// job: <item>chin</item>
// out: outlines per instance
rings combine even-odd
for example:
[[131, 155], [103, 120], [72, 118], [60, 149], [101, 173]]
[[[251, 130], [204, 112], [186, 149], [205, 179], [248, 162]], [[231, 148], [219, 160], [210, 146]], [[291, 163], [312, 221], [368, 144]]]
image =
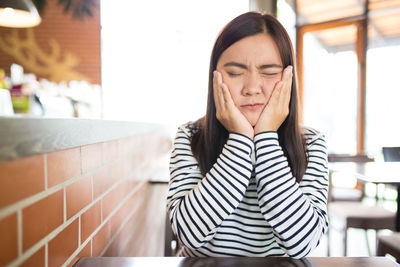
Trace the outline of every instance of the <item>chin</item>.
[[249, 122], [253, 128], [256, 124], [257, 122], [255, 119], [254, 121], [250, 120], [249, 121]]
[[247, 120], [248, 120], [252, 127], [253, 127], [257, 124], [259, 117], [259, 115], [255, 116], [254, 115], [252, 116], [245, 116]]

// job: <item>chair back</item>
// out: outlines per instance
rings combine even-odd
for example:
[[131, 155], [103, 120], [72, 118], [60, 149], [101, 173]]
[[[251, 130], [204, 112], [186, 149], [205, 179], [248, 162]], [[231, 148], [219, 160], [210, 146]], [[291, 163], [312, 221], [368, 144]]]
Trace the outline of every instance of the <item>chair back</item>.
[[[357, 181], [355, 187], [351, 189], [334, 188], [332, 183], [332, 179], [334, 171], [330, 169], [328, 179], [329, 179], [328, 202], [339, 201], [361, 201], [364, 196], [364, 183]], [[367, 155], [361, 155], [339, 154], [328, 154], [328, 160], [330, 163], [339, 162], [348, 162], [361, 163], [372, 162], [374, 158], [371, 158]]]
[[382, 149], [385, 163], [386, 162], [395, 162], [400, 161], [400, 147], [383, 147]]
[[171, 245], [173, 238], [173, 234], [170, 223], [168, 214], [166, 215], [165, 226], [165, 238], [164, 255], [165, 257], [169, 256], [173, 256], [172, 253], [172, 249]]
[[177, 256], [178, 253], [180, 249], [180, 245], [177, 237], [173, 232], [171, 226], [171, 224], [169, 218], [168, 213], [166, 214], [165, 225], [165, 234], [164, 257]]

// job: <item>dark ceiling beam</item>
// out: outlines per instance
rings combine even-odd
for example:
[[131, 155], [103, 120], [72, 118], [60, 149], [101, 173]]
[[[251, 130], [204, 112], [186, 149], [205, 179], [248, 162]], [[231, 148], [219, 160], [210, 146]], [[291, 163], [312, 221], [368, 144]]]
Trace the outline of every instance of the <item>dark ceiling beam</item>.
[[358, 78], [357, 117], [357, 151], [356, 149], [358, 155], [365, 153], [365, 139], [366, 135], [365, 131], [366, 111], [366, 61], [368, 45], [368, 24], [369, 0], [365, 0], [364, 15], [365, 19], [357, 23], [357, 36], [356, 47], [358, 66]]
[[[382, 34], [378, 28], [376, 27], [375, 23], [371, 20], [369, 20], [369, 25], [375, 33], [377, 38], [377, 41], [380, 42], [385, 42], [384, 38], [383, 38]], [[364, 2], [360, 0], [357, 0], [357, 3], [365, 9], [367, 7], [366, 6]], [[371, 19], [371, 12], [368, 7], [369, 18], [370, 17]], [[365, 10], [364, 9], [364, 14], [365, 12]]]
[[272, 15], [276, 16], [277, 12], [277, 0], [249, 0], [249, 10], [252, 11], [256, 11], [264, 13], [272, 14]]
[[315, 23], [300, 25], [296, 25], [296, 26], [300, 31], [304, 32], [308, 32], [324, 30], [332, 28], [335, 28], [345, 26], [353, 25], [365, 19], [365, 15], [363, 14], [361, 15], [353, 16], [345, 18], [343, 18], [327, 21]]

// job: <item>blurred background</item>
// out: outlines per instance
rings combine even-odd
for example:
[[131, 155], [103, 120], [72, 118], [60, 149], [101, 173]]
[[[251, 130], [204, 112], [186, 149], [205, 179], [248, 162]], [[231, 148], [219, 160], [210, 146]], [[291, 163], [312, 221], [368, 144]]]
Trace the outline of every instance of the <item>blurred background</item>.
[[[191, 120], [195, 120], [205, 114], [209, 59], [214, 41], [222, 27], [234, 17], [251, 9], [269, 10], [271, 1], [278, 18], [290, 34], [298, 57], [304, 123], [326, 133], [330, 154], [367, 154], [373, 157], [380, 156], [381, 146], [397, 146], [400, 127], [396, 122], [400, 110], [396, 103], [400, 95], [396, 66], [400, 56], [400, 1], [388, 0], [370, 0], [368, 12], [365, 8], [366, 1], [351, 0], [321, 1], [302, 0], [294, 1], [205, 0], [200, 4], [193, 1], [174, 0], [134, 1], [121, 0], [111, 1], [92, 0], [78, 1], [36, 0], [42, 23], [32, 28], [20, 28], [0, 27], [0, 78], [4, 87], [9, 88], [24, 84], [27, 94], [36, 95], [43, 105], [37, 107], [34, 100], [30, 108], [18, 102], [24, 102], [14, 94], [14, 112], [57, 117], [85, 117], [152, 122], [169, 125], [174, 129], [179, 125]], [[302, 41], [296, 47], [297, 38]]]

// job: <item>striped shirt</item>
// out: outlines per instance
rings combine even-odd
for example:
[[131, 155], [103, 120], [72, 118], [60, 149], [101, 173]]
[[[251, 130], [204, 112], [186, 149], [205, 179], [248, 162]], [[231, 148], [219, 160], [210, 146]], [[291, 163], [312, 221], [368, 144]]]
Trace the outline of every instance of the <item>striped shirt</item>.
[[254, 140], [237, 133], [230, 133], [221, 153], [210, 171], [203, 178], [196, 160], [193, 156], [190, 145], [190, 136], [189, 123], [179, 127], [175, 140], [170, 161], [170, 177], [167, 207], [172, 228], [182, 245], [180, 256], [289, 256], [295, 258], [303, 258], [318, 245], [328, 226], [327, 211], [328, 180], [327, 153], [324, 137], [321, 133], [309, 128], [304, 128], [308, 160], [307, 169], [300, 183], [296, 182], [278, 140], [278, 132], [263, 132], [255, 135]]

